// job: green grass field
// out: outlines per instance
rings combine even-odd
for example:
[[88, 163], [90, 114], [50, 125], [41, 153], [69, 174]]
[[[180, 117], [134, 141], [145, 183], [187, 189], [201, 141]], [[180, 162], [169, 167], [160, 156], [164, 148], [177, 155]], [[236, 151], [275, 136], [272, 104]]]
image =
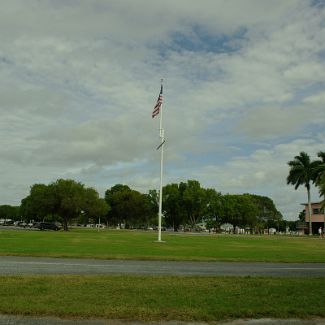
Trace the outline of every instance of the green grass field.
[[232, 261], [289, 262], [325, 262], [325, 239], [302, 237], [272, 236], [213, 235], [198, 235], [163, 233], [162, 238], [166, 243], [156, 243], [157, 234], [153, 232], [102, 230], [98, 232], [93, 229], [74, 229], [68, 232], [38, 231], [24, 231], [4, 230], [0, 231], [0, 255], [33, 256], [64, 257], [110, 259], [130, 259], [163, 260]]
[[121, 276], [39, 276], [18, 277], [0, 277], [1, 290], [0, 299], [0, 313], [13, 314], [52, 316], [67, 318], [93, 318], [143, 320], [162, 320], [207, 321], [236, 318], [304, 318], [325, 317], [324, 279], [295, 279], [235, 277], [181, 277], [161, 276], [157, 277]]
[[[165, 276], [62, 276], [0, 276], [0, 313], [41, 316], [56, 316], [64, 318], [94, 318], [140, 320], [160, 320], [211, 321], [238, 318], [302, 318], [325, 317], [325, 278], [277, 278], [255, 277], [187, 277]], [[157, 234], [153, 232], [123, 231], [84, 229], [75, 229], [68, 232], [1, 230], [0, 235], [0, 255], [37, 256], [113, 259], [182, 260], [207, 261], [255, 261], [278, 262], [325, 262], [325, 239], [302, 237], [268, 236], [196, 235], [163, 233], [164, 243], [156, 243]]]

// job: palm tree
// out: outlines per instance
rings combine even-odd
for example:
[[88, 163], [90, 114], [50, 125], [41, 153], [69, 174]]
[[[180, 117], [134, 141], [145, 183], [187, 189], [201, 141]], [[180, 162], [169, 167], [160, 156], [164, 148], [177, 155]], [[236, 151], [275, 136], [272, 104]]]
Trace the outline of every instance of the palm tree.
[[313, 182], [318, 186], [321, 182], [322, 179], [325, 175], [325, 152], [320, 151], [320, 152], [317, 153], [318, 157], [322, 159], [318, 160], [315, 161], [315, 166], [313, 174]]
[[[325, 177], [322, 177], [320, 182], [319, 185], [319, 191], [320, 195], [321, 195], [325, 196]], [[324, 200], [323, 206], [324, 208], [325, 202]]]
[[[313, 181], [315, 185], [319, 187], [319, 191], [320, 195], [325, 197], [325, 152], [320, 151], [317, 155], [322, 160], [317, 160], [315, 161], [315, 165], [316, 165], [314, 170]], [[324, 199], [323, 205], [324, 221], [324, 225], [323, 229], [325, 229], [325, 213], [324, 209], [325, 201]]]
[[304, 152], [300, 152], [301, 155], [295, 156], [294, 160], [287, 162], [290, 167], [289, 175], [287, 177], [287, 184], [291, 184], [295, 186], [296, 191], [300, 185], [304, 185], [307, 189], [308, 205], [309, 229], [309, 235], [312, 235], [311, 207], [310, 190], [310, 182], [314, 179], [315, 171], [317, 164], [316, 162], [311, 162], [310, 158], [308, 154]]

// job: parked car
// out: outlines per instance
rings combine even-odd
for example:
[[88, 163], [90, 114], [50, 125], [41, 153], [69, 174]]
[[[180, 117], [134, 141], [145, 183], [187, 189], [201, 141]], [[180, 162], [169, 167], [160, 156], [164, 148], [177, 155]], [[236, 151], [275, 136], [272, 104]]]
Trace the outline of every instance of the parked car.
[[27, 225], [27, 223], [23, 221], [16, 221], [15, 223], [14, 221], [14, 226], [19, 227], [23, 227], [24, 229]]
[[57, 231], [61, 229], [57, 224], [48, 222], [39, 222], [35, 223], [33, 227], [36, 228], [41, 229], [39, 230], [44, 230], [48, 229], [49, 230], [53, 230]]

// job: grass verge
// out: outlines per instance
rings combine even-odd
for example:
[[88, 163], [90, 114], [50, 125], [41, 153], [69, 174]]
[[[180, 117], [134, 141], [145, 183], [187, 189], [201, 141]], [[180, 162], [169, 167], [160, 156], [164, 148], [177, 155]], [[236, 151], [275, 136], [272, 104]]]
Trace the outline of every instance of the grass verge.
[[211, 321], [238, 318], [261, 318], [265, 317], [280, 318], [302, 318], [325, 317], [324, 288], [325, 278], [309, 278], [305, 279], [289, 278], [221, 277], [193, 277], [161, 276], [157, 277], [123, 276], [30, 276], [24, 277], [10, 276], [0, 278], [1, 291], [0, 296], [0, 313], [40, 316], [56, 316], [66, 318], [96, 318], [152, 321], [157, 320]]
[[0, 230], [0, 255], [33, 256], [62, 257], [110, 259], [175, 260], [212, 261], [248, 261], [271, 262], [325, 262], [325, 239], [302, 237], [272, 236], [211, 235], [199, 236], [193, 236], [186, 234], [163, 233], [164, 243], [155, 243], [157, 236], [155, 232], [121, 231], [105, 230], [98, 232], [93, 229], [79, 229], [66, 232]]

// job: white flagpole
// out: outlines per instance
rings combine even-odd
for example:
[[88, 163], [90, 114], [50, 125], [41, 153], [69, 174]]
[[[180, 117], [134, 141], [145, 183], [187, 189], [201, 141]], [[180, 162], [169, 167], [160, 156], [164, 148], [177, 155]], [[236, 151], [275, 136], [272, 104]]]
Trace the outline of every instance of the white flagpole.
[[[164, 135], [164, 130], [162, 126], [163, 116], [162, 104], [161, 103], [160, 112], [160, 138], [161, 142], [160, 144], [161, 150], [161, 154], [160, 173], [160, 182], [159, 199], [159, 203], [158, 222], [158, 242], [161, 242], [161, 233], [162, 213], [162, 194], [163, 174], [163, 163], [164, 143], [165, 142]], [[163, 79], [161, 79], [161, 88], [163, 84]]]

